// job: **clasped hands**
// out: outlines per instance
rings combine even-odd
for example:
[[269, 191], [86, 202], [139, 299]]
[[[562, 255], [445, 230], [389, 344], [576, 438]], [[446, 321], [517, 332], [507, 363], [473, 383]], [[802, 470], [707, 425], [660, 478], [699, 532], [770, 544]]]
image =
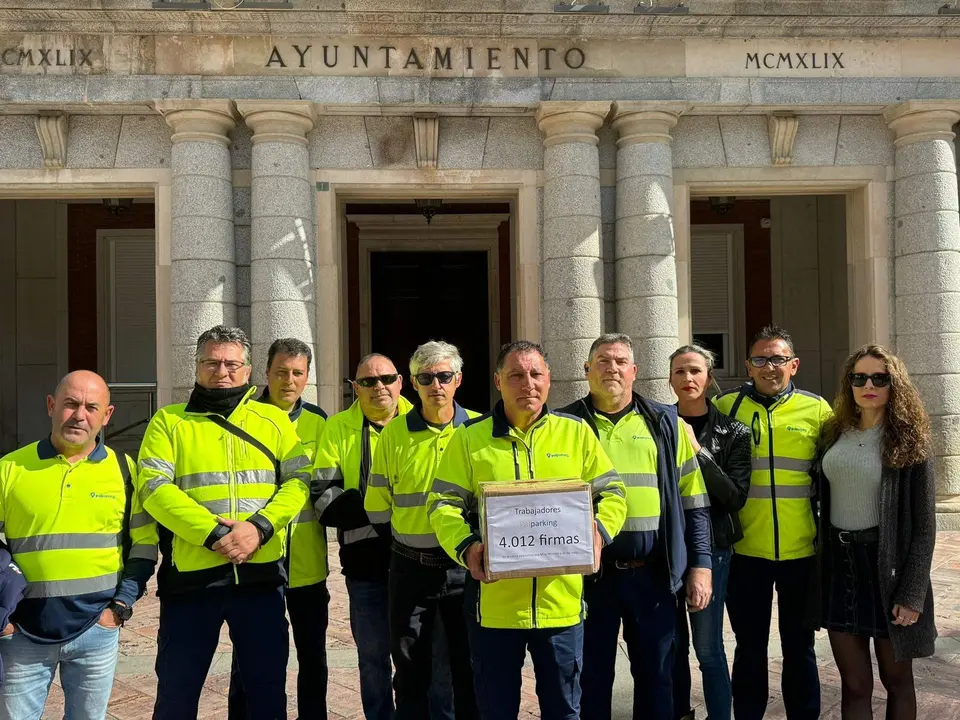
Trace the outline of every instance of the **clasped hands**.
[[254, 524], [246, 521], [239, 521], [217, 516], [217, 522], [229, 528], [231, 532], [213, 544], [213, 549], [234, 564], [240, 564], [244, 562], [259, 548], [261, 541], [260, 533]]

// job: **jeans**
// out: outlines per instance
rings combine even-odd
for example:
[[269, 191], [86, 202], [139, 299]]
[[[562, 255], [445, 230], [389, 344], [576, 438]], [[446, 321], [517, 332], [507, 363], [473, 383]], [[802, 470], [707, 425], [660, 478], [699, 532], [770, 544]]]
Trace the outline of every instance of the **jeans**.
[[727, 610], [737, 643], [733, 662], [732, 685], [734, 713], [737, 720], [760, 720], [764, 715], [768, 699], [768, 660], [767, 653], [774, 586], [778, 594], [778, 621], [783, 657], [781, 688], [787, 719], [792, 720], [815, 720], [820, 715], [820, 686], [814, 646], [814, 632], [805, 626], [804, 617], [809, 589], [815, 567], [815, 558], [775, 561], [734, 554], [730, 564], [730, 577], [727, 598]]
[[52, 681], [58, 665], [65, 699], [64, 719], [69, 720], [101, 720], [105, 717], [112, 688], [118, 653], [119, 628], [108, 628], [95, 624], [74, 639], [59, 643], [42, 644], [33, 642], [20, 632], [0, 638], [0, 655], [3, 663], [5, 678], [0, 690], [0, 720], [38, 720], [42, 715]]
[[633, 718], [673, 718], [673, 650], [676, 622], [676, 597], [670, 589], [665, 568], [656, 564], [621, 570], [604, 563], [599, 574], [585, 578], [585, 597], [587, 605], [587, 618], [584, 624], [584, 650], [582, 719], [587, 720], [609, 720], [612, 716], [612, 695], [621, 618], [634, 683]]
[[[329, 593], [324, 580], [312, 585], [295, 588], [288, 588], [285, 592], [287, 608], [298, 660], [297, 689], [297, 701], [298, 717], [302, 720], [318, 719], [323, 720], [328, 716], [326, 702], [328, 679], [328, 671], [326, 649], [326, 634], [328, 623]], [[229, 693], [229, 720], [245, 720], [247, 700], [240, 674], [239, 664], [235, 654], [232, 663]]]
[[704, 610], [688, 615], [685, 603], [685, 589], [681, 589], [678, 599], [677, 632], [675, 645], [674, 686], [674, 712], [677, 719], [691, 712], [690, 702], [691, 680], [689, 657], [689, 641], [688, 618], [693, 637], [693, 645], [701, 671], [704, 697], [708, 717], [712, 720], [731, 720], [731, 681], [723, 641], [724, 606], [731, 554], [730, 548], [717, 548], [712, 553], [712, 572], [713, 594], [710, 604]]
[[448, 569], [425, 567], [416, 561], [394, 554], [391, 563], [389, 582], [391, 651], [395, 666], [396, 714], [398, 720], [421, 720], [429, 716], [428, 700], [436, 657], [435, 651], [437, 631], [442, 628], [445, 635], [448, 661], [452, 678], [451, 694], [457, 720], [473, 720], [477, 715], [463, 606], [465, 570], [457, 566]]
[[522, 671], [528, 646], [533, 661], [538, 701], [543, 720], [580, 720], [580, 675], [583, 664], [583, 624], [565, 628], [549, 629], [496, 629], [480, 627], [474, 617], [468, 617], [467, 624], [479, 715], [482, 720], [516, 720], [520, 711]]
[[154, 720], [191, 720], [197, 717], [200, 694], [218, 644], [221, 626], [227, 623], [246, 697], [247, 715], [251, 720], [273, 720], [286, 717], [286, 670], [289, 651], [289, 640], [282, 587], [240, 585], [208, 589], [161, 598], [156, 669], [158, 681]]

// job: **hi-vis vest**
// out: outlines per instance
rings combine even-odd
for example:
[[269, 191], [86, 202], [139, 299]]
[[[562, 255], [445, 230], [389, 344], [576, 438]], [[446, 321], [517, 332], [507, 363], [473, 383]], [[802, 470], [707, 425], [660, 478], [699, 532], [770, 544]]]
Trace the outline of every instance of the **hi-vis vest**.
[[810, 473], [822, 427], [832, 414], [830, 406], [824, 399], [812, 393], [793, 389], [792, 385], [768, 409], [757, 398], [751, 382], [741, 387], [727, 392], [713, 400], [720, 411], [738, 420], [751, 429], [753, 441], [753, 464], [748, 498], [740, 513], [744, 536], [734, 547], [735, 553], [773, 560], [787, 560], [808, 557], [814, 555], [815, 521], [811, 501], [813, 489]]
[[[326, 531], [320, 524], [313, 505], [308, 497], [302, 509], [294, 518], [289, 527], [288, 568], [289, 577], [288, 582], [289, 587], [296, 588], [315, 584], [327, 579], [328, 573]], [[300, 402], [290, 415], [305, 452], [312, 466], [318, 443], [328, 415], [319, 407], [308, 402]]]
[[[428, 502], [430, 520], [441, 546], [457, 562], [464, 565], [463, 552], [481, 537], [468, 521], [468, 516], [477, 512], [480, 483], [519, 480], [550, 480], [580, 478], [592, 486], [598, 529], [607, 545], [623, 526], [627, 510], [623, 483], [590, 427], [575, 416], [551, 412], [545, 407], [541, 416], [524, 434], [508, 424], [500, 401], [491, 413], [468, 421], [455, 432], [442, 457]], [[584, 616], [582, 575], [559, 575], [526, 579], [506, 579], [488, 584], [477, 584], [476, 619], [482, 627], [510, 629], [561, 628], [578, 624]]]
[[451, 423], [441, 430], [426, 423], [419, 410], [414, 409], [402, 419], [392, 422], [382, 431], [374, 461], [364, 505], [372, 523], [390, 523], [394, 540], [409, 547], [419, 549], [440, 549], [440, 544], [430, 523], [427, 511], [427, 501], [441, 457], [456, 428], [479, 414], [455, 404], [455, 413]]
[[235, 583], [256, 582], [275, 572], [266, 566], [277, 563], [284, 556], [286, 527], [303, 508], [308, 498], [309, 464], [294, 427], [285, 412], [273, 406], [253, 400], [254, 386], [227, 419], [257, 439], [273, 452], [280, 464], [280, 488], [277, 484], [276, 470], [262, 451], [211, 421], [206, 413], [188, 412], [184, 403], [160, 408], [149, 423], [140, 449], [137, 488], [144, 507], [161, 525], [172, 533], [170, 563], [180, 573], [217, 569], [229, 564], [228, 559], [203, 545], [217, 525], [217, 516], [244, 521], [255, 514], [268, 521], [274, 530], [272, 537], [243, 564], [231, 566]]

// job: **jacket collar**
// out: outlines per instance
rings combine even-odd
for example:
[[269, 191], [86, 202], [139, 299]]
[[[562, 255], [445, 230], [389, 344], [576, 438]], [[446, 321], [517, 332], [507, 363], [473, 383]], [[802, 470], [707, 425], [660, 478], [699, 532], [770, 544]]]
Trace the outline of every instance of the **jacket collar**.
[[[362, 430], [365, 418], [359, 403], [359, 400], [355, 400], [351, 406], [345, 411], [346, 415], [345, 418], [348, 426], [358, 431]], [[405, 397], [401, 395], [398, 402], [396, 417], [406, 415], [413, 409], [413, 405]]]
[[[416, 407], [405, 415], [407, 427], [410, 432], [422, 432], [427, 430], [432, 427], [427, 423], [423, 417], [421, 408]], [[458, 427], [469, 419], [467, 413], [456, 401], [454, 404], [454, 414], [452, 422], [454, 428]]]
[[[303, 410], [303, 404], [302, 397], [299, 397], [288, 414], [290, 418], [291, 422], [296, 422]], [[257, 399], [260, 402], [267, 404], [272, 404], [269, 394], [269, 388], [267, 385], [261, 394]]]
[[[632, 392], [632, 410], [643, 417], [652, 431], [656, 429], [663, 418], [664, 412], [656, 407], [648, 400], [636, 392]], [[590, 394], [575, 402], [570, 408], [573, 414], [587, 422], [595, 434], [599, 437], [599, 430], [596, 424], [595, 416], [596, 410]]]
[[[50, 435], [38, 442], [37, 451], [39, 460], [48, 460], [56, 458], [60, 454], [53, 444]], [[108, 457], [107, 450], [103, 440], [103, 433], [98, 434], [96, 444], [93, 449], [86, 458], [93, 462], [100, 462]]]
[[776, 396], [766, 396], [758, 392], [753, 381], [747, 381], [743, 387], [746, 395], [759, 404], [766, 408], [770, 408], [784, 400], [788, 399], [796, 391], [793, 382], [790, 382], [785, 390]]
[[[252, 399], [258, 389], [256, 385], [251, 385], [249, 389], [234, 409], [226, 419], [232, 417]], [[212, 414], [205, 411], [191, 408], [189, 402], [184, 410], [188, 414], [206, 416]]]
[[[496, 403], [491, 413], [493, 423], [492, 438], [508, 437], [512, 428], [505, 414], [504, 405], [502, 399]], [[531, 428], [543, 421], [548, 416], [553, 413], [545, 403], [540, 415], [531, 426]]]

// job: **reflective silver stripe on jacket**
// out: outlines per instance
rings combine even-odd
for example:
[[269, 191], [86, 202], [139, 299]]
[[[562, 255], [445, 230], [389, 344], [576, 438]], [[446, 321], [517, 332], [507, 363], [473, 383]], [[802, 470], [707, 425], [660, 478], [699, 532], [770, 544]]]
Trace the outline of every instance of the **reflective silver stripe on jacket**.
[[639, 487], [658, 488], [658, 476], [654, 473], [620, 473], [620, 477], [624, 483], [626, 487]]
[[136, 529], [150, 524], [155, 521], [147, 512], [131, 513], [129, 526], [131, 530]]
[[413, 508], [422, 507], [426, 505], [429, 494], [428, 492], [419, 492], [417, 493], [407, 493], [395, 494], [393, 497], [393, 506], [400, 508]]
[[392, 511], [388, 509], [389, 510], [371, 511], [367, 511], [367, 515], [371, 523], [378, 524], [383, 524], [391, 522]]
[[175, 475], [175, 467], [173, 463], [159, 458], [148, 457], [140, 460], [139, 463], [141, 469], [148, 469], [156, 471], [166, 475], [169, 479], [173, 479]]
[[117, 547], [121, 544], [121, 533], [56, 533], [22, 538], [7, 538], [7, 543], [12, 554], [54, 550], [93, 549], [101, 549]]
[[679, 472], [681, 477], [691, 473], [695, 471], [699, 466], [696, 456], [688, 459], [680, 466]]
[[409, 534], [396, 532], [396, 529], [392, 529], [392, 535], [394, 539], [406, 546], [418, 549], [431, 549], [440, 548], [441, 546], [435, 534], [431, 533], [427, 534]]
[[158, 547], [154, 544], [136, 544], [131, 547], [129, 555], [129, 559], [140, 559], [151, 560], [154, 562], [158, 562]]
[[689, 496], [682, 496], [681, 501], [682, 509], [686, 510], [710, 507], [709, 496], [705, 493]]
[[330, 486], [320, 495], [315, 504], [315, 509], [318, 515], [322, 515], [331, 504], [344, 493], [344, 489], [336, 486]]
[[89, 578], [28, 582], [24, 597], [29, 598], [45, 598], [71, 596], [104, 591], [116, 588], [121, 576], [121, 572], [114, 572], [103, 575]]
[[346, 545], [368, 539], [378, 538], [378, 535], [376, 531], [372, 526], [369, 525], [361, 528], [344, 531], [342, 535], [342, 544]]
[[[436, 509], [442, 505], [449, 505], [462, 510], [472, 510], [477, 508], [477, 499], [469, 490], [453, 483], [439, 479], [435, 479], [432, 488], [431, 492], [445, 496], [436, 500], [428, 509], [428, 513], [434, 513]], [[450, 499], [450, 494], [456, 497]]]
[[[264, 508], [268, 504], [269, 500], [261, 498], [238, 498], [236, 501], [236, 512], [243, 512], [254, 513]], [[231, 500], [229, 498], [215, 500], [199, 501], [199, 504], [214, 514], [221, 515], [227, 514], [232, 511]]]
[[[776, 495], [777, 499], [808, 499], [814, 496], [814, 490], [812, 484], [802, 485], [798, 486], [794, 485], [782, 485], [778, 484], [776, 487]], [[773, 494], [770, 486], [751, 485], [748, 491], [748, 499], [772, 499]]]
[[655, 517], [633, 518], [629, 517], [625, 520], [622, 531], [642, 532], [647, 531], [657, 531], [659, 528], [659, 517]]
[[385, 488], [389, 487], [389, 481], [384, 475], [377, 473], [371, 473], [368, 480], [368, 487], [374, 487]]
[[[774, 470], [805, 472], [809, 472], [813, 464], [812, 460], [802, 460], [780, 456], [773, 456], [773, 466]], [[752, 460], [752, 471], [758, 471], [769, 472], [770, 468], [770, 457], [754, 457]]]
[[291, 522], [293, 524], [297, 524], [318, 522], [317, 514], [313, 507], [308, 503]]
[[590, 483], [592, 487], [593, 492], [596, 493], [602, 492], [610, 483], [616, 481], [618, 478], [618, 473], [614, 470], [610, 470], [593, 479]]
[[238, 485], [254, 484], [275, 485], [276, 477], [274, 470], [264, 469], [255, 469], [251, 470], [242, 470], [231, 473], [227, 471], [193, 473], [181, 476], [177, 480], [177, 485], [185, 491], [206, 487], [229, 485], [232, 475]]

